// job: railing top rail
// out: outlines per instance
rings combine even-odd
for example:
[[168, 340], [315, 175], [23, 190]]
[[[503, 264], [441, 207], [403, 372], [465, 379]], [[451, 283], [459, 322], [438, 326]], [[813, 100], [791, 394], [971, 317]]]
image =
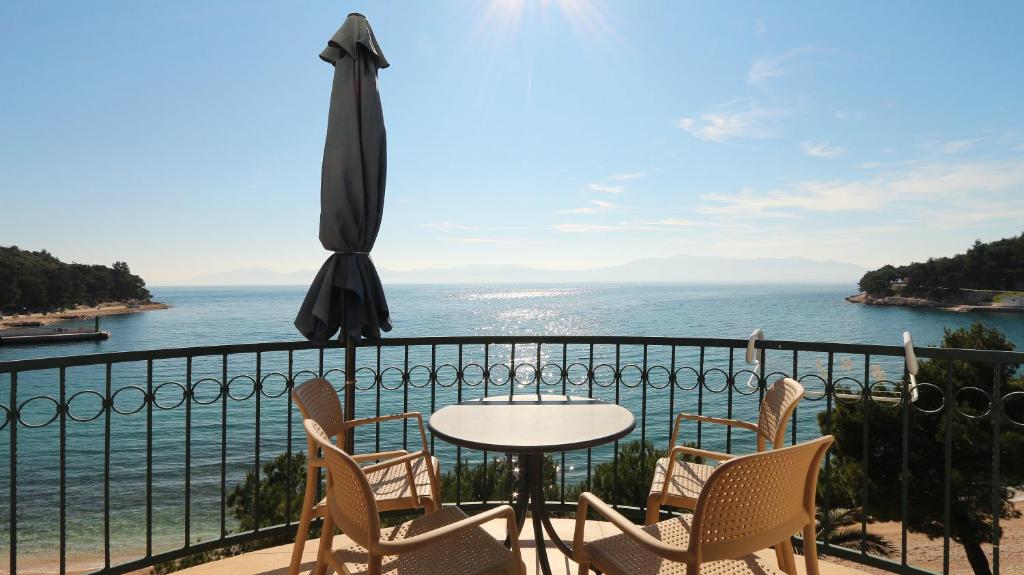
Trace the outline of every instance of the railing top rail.
[[[322, 346], [306, 341], [291, 341], [171, 348], [63, 356], [44, 358], [0, 361], [0, 373], [53, 369], [113, 363], [264, 352], [313, 350], [344, 347], [340, 341], [332, 341]], [[357, 343], [357, 347], [385, 347], [467, 345], [550, 344], [679, 346], [746, 349], [748, 339], [684, 337], [639, 336], [583, 336], [525, 335], [521, 336], [444, 336], [393, 338], [382, 338], [379, 342], [363, 341]], [[905, 352], [903, 346], [778, 340], [756, 341], [756, 348], [767, 350], [813, 352], [902, 357]], [[1024, 364], [1024, 352], [1016, 352], [947, 348], [916, 347], [915, 351], [919, 357], [935, 359], [952, 359], [999, 364]]]

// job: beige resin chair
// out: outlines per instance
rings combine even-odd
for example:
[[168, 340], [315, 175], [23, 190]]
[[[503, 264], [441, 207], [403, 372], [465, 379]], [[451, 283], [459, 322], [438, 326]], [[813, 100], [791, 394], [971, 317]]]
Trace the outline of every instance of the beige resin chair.
[[[313, 420], [307, 418], [304, 423], [308, 437], [321, 448], [328, 471], [327, 508], [314, 575], [322, 575], [328, 566], [343, 575], [407, 575], [422, 574], [473, 575], [480, 574], [525, 575], [525, 566], [521, 558], [515, 513], [511, 506], [504, 505], [469, 518], [458, 507], [447, 507], [387, 529], [381, 528], [374, 489], [364, 471], [353, 458], [334, 446], [324, 430]], [[504, 520], [511, 551], [481, 528], [482, 524], [496, 520]], [[333, 531], [337, 525], [351, 541], [338, 548], [332, 548]]]
[[[717, 466], [707, 479], [697, 501], [694, 512], [640, 528], [589, 492], [582, 494], [577, 508], [574, 552], [580, 575], [586, 575], [591, 567], [607, 575], [682, 575], [797, 574], [791, 539], [796, 532], [802, 532], [806, 575], [819, 575], [816, 551], [815, 502], [817, 479], [821, 461], [833, 441], [832, 435], [805, 443], [734, 458]], [[588, 510], [596, 512], [622, 530], [620, 534], [588, 542], [582, 539]], [[775, 546], [779, 569], [752, 553]]]
[[661, 506], [668, 505], [693, 510], [699, 493], [715, 467], [707, 465], [677, 460], [681, 456], [687, 454], [720, 461], [726, 461], [737, 456], [728, 454], [699, 449], [677, 444], [681, 422], [685, 419], [730, 426], [752, 431], [757, 434], [757, 452], [765, 451], [766, 442], [770, 440], [774, 449], [784, 445], [787, 425], [804, 393], [803, 385], [792, 379], [785, 378], [778, 381], [767, 390], [761, 403], [757, 425], [743, 421], [683, 413], [677, 415], [670, 440], [668, 457], [658, 459], [647, 502], [646, 525], [658, 522]]
[[[430, 453], [421, 415], [416, 412], [345, 421], [337, 392], [326, 379], [313, 378], [292, 390], [292, 397], [304, 419], [314, 420], [326, 434], [343, 446], [346, 435], [355, 427], [373, 423], [414, 418], [418, 424], [421, 440], [421, 449], [413, 453], [403, 450], [351, 455], [352, 460], [362, 463], [375, 461], [379, 463], [363, 467], [379, 511], [424, 508], [428, 514], [438, 509], [440, 505], [438, 461]], [[325, 460], [318, 455], [318, 444], [307, 436], [307, 466], [305, 494], [288, 575], [296, 575], [300, 566], [303, 549], [308, 537], [310, 524], [314, 517], [323, 517], [326, 513], [326, 499], [315, 502], [319, 484], [319, 469], [325, 467]]]

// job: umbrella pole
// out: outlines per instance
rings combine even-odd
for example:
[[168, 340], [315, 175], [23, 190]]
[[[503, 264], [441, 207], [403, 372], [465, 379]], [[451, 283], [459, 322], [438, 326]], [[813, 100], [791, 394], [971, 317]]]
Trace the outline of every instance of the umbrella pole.
[[[355, 373], [356, 369], [355, 364], [356, 354], [355, 339], [346, 333], [344, 337], [345, 341], [345, 394], [344, 417], [347, 422], [355, 419], [355, 396], [356, 384]], [[350, 454], [354, 454], [354, 428], [350, 428], [348, 433], [345, 436], [345, 443], [344, 450]]]

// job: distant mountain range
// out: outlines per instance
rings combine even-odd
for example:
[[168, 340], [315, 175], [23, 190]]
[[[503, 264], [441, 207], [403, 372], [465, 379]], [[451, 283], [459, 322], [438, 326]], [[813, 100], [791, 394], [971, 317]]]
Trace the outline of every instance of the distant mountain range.
[[[833, 261], [817, 261], [801, 258], [732, 258], [709, 256], [678, 255], [669, 257], [639, 259], [625, 264], [580, 270], [553, 270], [502, 264], [477, 264], [446, 268], [428, 268], [404, 271], [378, 269], [384, 284], [443, 283], [560, 283], [583, 282], [646, 283], [718, 283], [741, 284], [774, 283], [814, 283], [855, 284], [867, 269], [853, 264]], [[186, 283], [193, 285], [308, 285], [312, 280], [317, 270], [283, 273], [264, 268], [247, 268], [199, 276]]]

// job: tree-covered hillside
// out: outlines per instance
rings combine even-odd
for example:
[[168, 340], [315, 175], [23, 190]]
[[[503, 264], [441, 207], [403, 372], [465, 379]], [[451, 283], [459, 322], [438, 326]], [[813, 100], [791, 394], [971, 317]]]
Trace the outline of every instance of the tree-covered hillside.
[[988, 243], [977, 241], [967, 252], [950, 257], [932, 258], [925, 262], [917, 262], [898, 267], [888, 265], [865, 274], [859, 282], [860, 290], [876, 297], [898, 294], [907, 297], [917, 297], [940, 301], [947, 299], [961, 289], [998, 290], [1024, 290], [1024, 234]]
[[17, 246], [5, 247], [0, 246], [0, 311], [11, 312], [34, 311], [48, 311], [84, 304], [90, 305], [105, 301], [149, 300], [151, 296], [142, 278], [131, 273], [126, 262], [115, 262], [112, 267], [62, 262], [44, 250], [37, 252], [21, 250]]

